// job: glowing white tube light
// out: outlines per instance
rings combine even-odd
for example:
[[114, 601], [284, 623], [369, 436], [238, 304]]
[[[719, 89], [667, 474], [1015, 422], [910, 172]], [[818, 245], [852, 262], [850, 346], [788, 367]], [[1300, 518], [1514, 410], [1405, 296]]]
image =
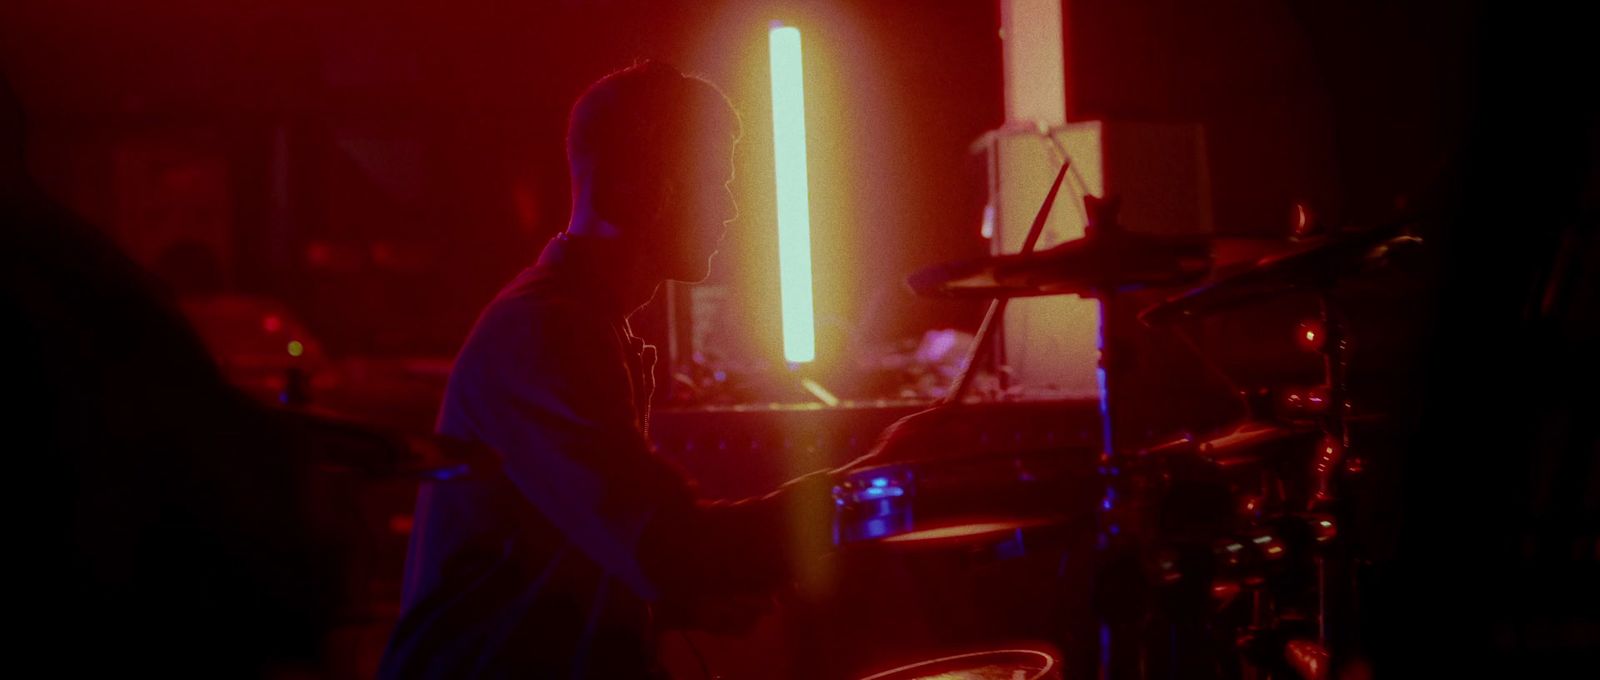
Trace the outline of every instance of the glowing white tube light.
[[791, 363], [807, 363], [815, 359], [811, 249], [801, 38], [798, 28], [773, 25], [769, 33], [780, 279], [780, 292], [785, 359]]

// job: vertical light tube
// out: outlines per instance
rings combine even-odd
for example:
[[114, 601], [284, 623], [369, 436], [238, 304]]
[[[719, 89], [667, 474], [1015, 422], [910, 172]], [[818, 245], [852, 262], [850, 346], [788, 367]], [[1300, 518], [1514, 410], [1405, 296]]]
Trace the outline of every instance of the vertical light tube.
[[785, 359], [791, 363], [806, 363], [815, 360], [810, 224], [801, 40], [798, 28], [774, 25], [769, 33], [780, 279], [780, 292]]

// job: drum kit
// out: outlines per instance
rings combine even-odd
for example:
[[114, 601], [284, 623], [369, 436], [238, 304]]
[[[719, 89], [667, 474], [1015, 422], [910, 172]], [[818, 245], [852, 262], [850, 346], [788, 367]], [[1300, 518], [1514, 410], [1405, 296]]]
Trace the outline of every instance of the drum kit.
[[[1102, 439], [1094, 466], [1073, 466], [1061, 450], [1025, 455], [915, 458], [858, 470], [835, 489], [835, 541], [842, 551], [881, 551], [912, 545], [1014, 555], [1038, 549], [1071, 556], [1088, 575], [1051, 590], [1056, 602], [1036, 601], [1037, 608], [1088, 610], [1056, 617], [1033, 650], [1000, 648], [946, 655], [869, 676], [875, 678], [1353, 678], [1364, 673], [1355, 618], [1360, 602], [1357, 574], [1360, 552], [1342, 532], [1360, 495], [1347, 493], [1364, 468], [1363, 451], [1351, 446], [1351, 425], [1368, 417], [1355, 411], [1348, 380], [1349, 331], [1333, 292], [1338, 284], [1419, 247], [1402, 221], [1369, 229], [1286, 239], [1270, 255], [1222, 266], [1228, 240], [1132, 233], [1116, 222], [1117, 202], [1088, 198], [1086, 237], [1034, 253], [1038, 232], [1061, 184], [1062, 168], [1021, 253], [937, 264], [909, 277], [912, 290], [929, 297], [993, 299], [965, 371], [935, 411], [963, 410], [966, 389], [1010, 297], [1071, 294], [1097, 299], [1102, 304]], [[1269, 404], [1242, 398], [1251, 413], [1226, 427], [1160, 439], [1128, 419], [1126, 382], [1112, 358], [1129, 334], [1173, 332], [1184, 323], [1284, 297], [1291, 292], [1316, 300], [1318, 313], [1284, 339], [1321, 359], [1321, 385], [1284, 392]], [[1051, 662], [1012, 669], [997, 662], [1048, 656]], [[1128, 313], [1133, 291], [1147, 302]], [[1135, 322], [1118, 326], [1109, 320], [1113, 312]]]

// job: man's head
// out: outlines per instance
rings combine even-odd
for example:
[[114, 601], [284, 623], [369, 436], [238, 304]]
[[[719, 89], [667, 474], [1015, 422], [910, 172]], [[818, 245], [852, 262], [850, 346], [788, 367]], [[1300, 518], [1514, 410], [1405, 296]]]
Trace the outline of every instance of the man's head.
[[567, 145], [575, 224], [587, 218], [599, 218], [617, 231], [619, 240], [643, 255], [661, 278], [695, 281], [705, 278], [709, 260], [736, 211], [726, 185], [732, 176], [732, 150], [739, 133], [739, 118], [724, 95], [714, 85], [659, 62], [647, 61], [606, 76], [592, 86], [575, 102], [569, 119]]

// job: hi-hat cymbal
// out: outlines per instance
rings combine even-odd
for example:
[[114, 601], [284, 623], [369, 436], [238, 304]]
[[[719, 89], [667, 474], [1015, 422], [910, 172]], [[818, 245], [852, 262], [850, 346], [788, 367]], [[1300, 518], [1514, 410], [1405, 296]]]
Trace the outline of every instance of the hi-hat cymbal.
[[1193, 455], [1224, 467], [1260, 461], [1286, 451], [1306, 447], [1318, 434], [1314, 428], [1289, 426], [1257, 420], [1246, 420], [1235, 423], [1221, 431], [1198, 437], [1187, 434], [1144, 449], [1141, 453], [1145, 455]]

